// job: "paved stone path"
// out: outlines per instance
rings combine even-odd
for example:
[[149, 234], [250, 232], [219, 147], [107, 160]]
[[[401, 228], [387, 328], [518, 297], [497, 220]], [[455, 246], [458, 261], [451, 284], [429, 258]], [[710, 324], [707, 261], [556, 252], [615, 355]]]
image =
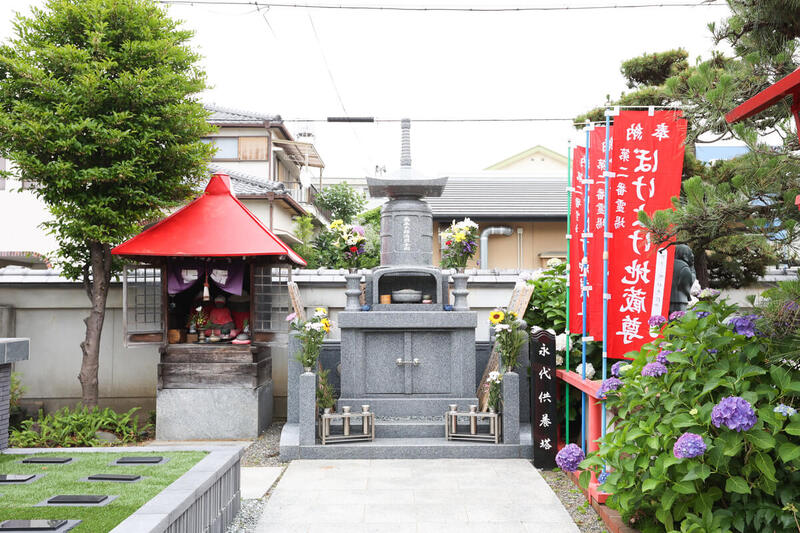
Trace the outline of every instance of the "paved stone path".
[[282, 473], [284, 467], [241, 467], [241, 482], [240, 487], [242, 499], [258, 499], [262, 498]]
[[422, 459], [414, 460], [296, 460], [291, 463], [269, 498], [256, 532], [261, 533], [522, 533], [578, 533], [578, 529], [557, 497], [529, 461], [521, 459]]

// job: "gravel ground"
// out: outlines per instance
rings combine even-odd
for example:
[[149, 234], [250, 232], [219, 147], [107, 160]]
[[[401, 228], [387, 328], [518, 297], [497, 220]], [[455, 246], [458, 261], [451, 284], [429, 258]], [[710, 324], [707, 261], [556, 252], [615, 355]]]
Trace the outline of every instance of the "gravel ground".
[[260, 499], [245, 499], [241, 500], [241, 508], [231, 525], [227, 528], [227, 533], [249, 533], [253, 532], [261, 516], [268, 497]]
[[559, 498], [582, 533], [608, 533], [605, 525], [600, 517], [590, 505], [580, 490], [561, 470], [538, 470]]
[[279, 461], [279, 445], [281, 432], [284, 422], [274, 423], [255, 441], [246, 449], [242, 461], [242, 466], [246, 467], [257, 466], [285, 466], [286, 464]]

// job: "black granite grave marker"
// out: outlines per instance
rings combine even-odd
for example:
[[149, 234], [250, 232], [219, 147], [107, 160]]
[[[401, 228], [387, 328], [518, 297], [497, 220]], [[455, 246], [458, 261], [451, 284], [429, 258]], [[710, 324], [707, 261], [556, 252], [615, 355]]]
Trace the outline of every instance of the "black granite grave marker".
[[154, 464], [159, 463], [163, 461], [163, 457], [159, 456], [130, 456], [128, 457], [122, 457], [117, 460], [117, 464]]
[[68, 520], [43, 520], [37, 519], [35, 520], [7, 520], [0, 523], [0, 530], [29, 531], [57, 531], [67, 524]]
[[22, 460], [22, 463], [31, 464], [63, 464], [68, 463], [74, 459], [70, 457], [35, 456], [33, 457], [29, 457]]
[[138, 481], [143, 476], [139, 475], [117, 474], [94, 474], [96, 475], [91, 475], [86, 479], [93, 481], [120, 481], [129, 482]]
[[32, 479], [36, 476], [32, 474], [26, 475], [0, 474], [0, 483], [23, 483]]
[[109, 498], [107, 495], [58, 495], [48, 499], [46, 503], [55, 505], [62, 504], [79, 504], [92, 505], [101, 503]]
[[552, 468], [556, 467], [555, 458], [557, 451], [557, 430], [556, 381], [556, 363], [555, 336], [544, 330], [538, 330], [532, 334], [529, 346], [529, 355], [531, 366], [531, 399], [531, 421], [533, 444], [533, 461], [535, 466], [539, 468]]

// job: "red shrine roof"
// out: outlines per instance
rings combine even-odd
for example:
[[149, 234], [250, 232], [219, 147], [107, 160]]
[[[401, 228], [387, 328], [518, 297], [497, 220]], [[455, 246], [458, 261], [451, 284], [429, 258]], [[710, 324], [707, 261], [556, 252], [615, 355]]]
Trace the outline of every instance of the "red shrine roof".
[[114, 248], [112, 254], [125, 256], [220, 257], [286, 255], [295, 263], [304, 266], [307, 262], [276, 236], [232, 194], [229, 175], [216, 173], [211, 178], [203, 194], [195, 200], [143, 232]]
[[[790, 95], [796, 95], [800, 94], [800, 69], [798, 69], [787, 76], [747, 100], [726, 114], [725, 116], [727, 123], [733, 123], [756, 114], [764, 110]], [[794, 100], [799, 100], [797, 95]]]

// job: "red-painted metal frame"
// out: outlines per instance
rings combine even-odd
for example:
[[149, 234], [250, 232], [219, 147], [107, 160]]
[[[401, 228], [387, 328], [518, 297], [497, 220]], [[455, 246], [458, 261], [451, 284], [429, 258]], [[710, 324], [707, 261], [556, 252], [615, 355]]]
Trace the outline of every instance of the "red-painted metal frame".
[[[726, 121], [731, 124], [750, 117], [762, 111], [779, 102], [788, 96], [792, 96], [791, 112], [795, 121], [798, 138], [800, 141], [800, 69], [798, 69], [744, 102], [725, 115]], [[795, 203], [800, 210], [800, 194], [795, 198]]]
[[[587, 413], [583, 413], [586, 418], [587, 444], [587, 451], [591, 452], [599, 450], [598, 442], [602, 435], [602, 416], [603, 408], [602, 401], [597, 394], [602, 382], [584, 379], [578, 373], [557, 368], [556, 373], [557, 378], [587, 394]], [[609, 495], [600, 489], [596, 476], [593, 472], [588, 489], [590, 497], [600, 503], [604, 503]]]

